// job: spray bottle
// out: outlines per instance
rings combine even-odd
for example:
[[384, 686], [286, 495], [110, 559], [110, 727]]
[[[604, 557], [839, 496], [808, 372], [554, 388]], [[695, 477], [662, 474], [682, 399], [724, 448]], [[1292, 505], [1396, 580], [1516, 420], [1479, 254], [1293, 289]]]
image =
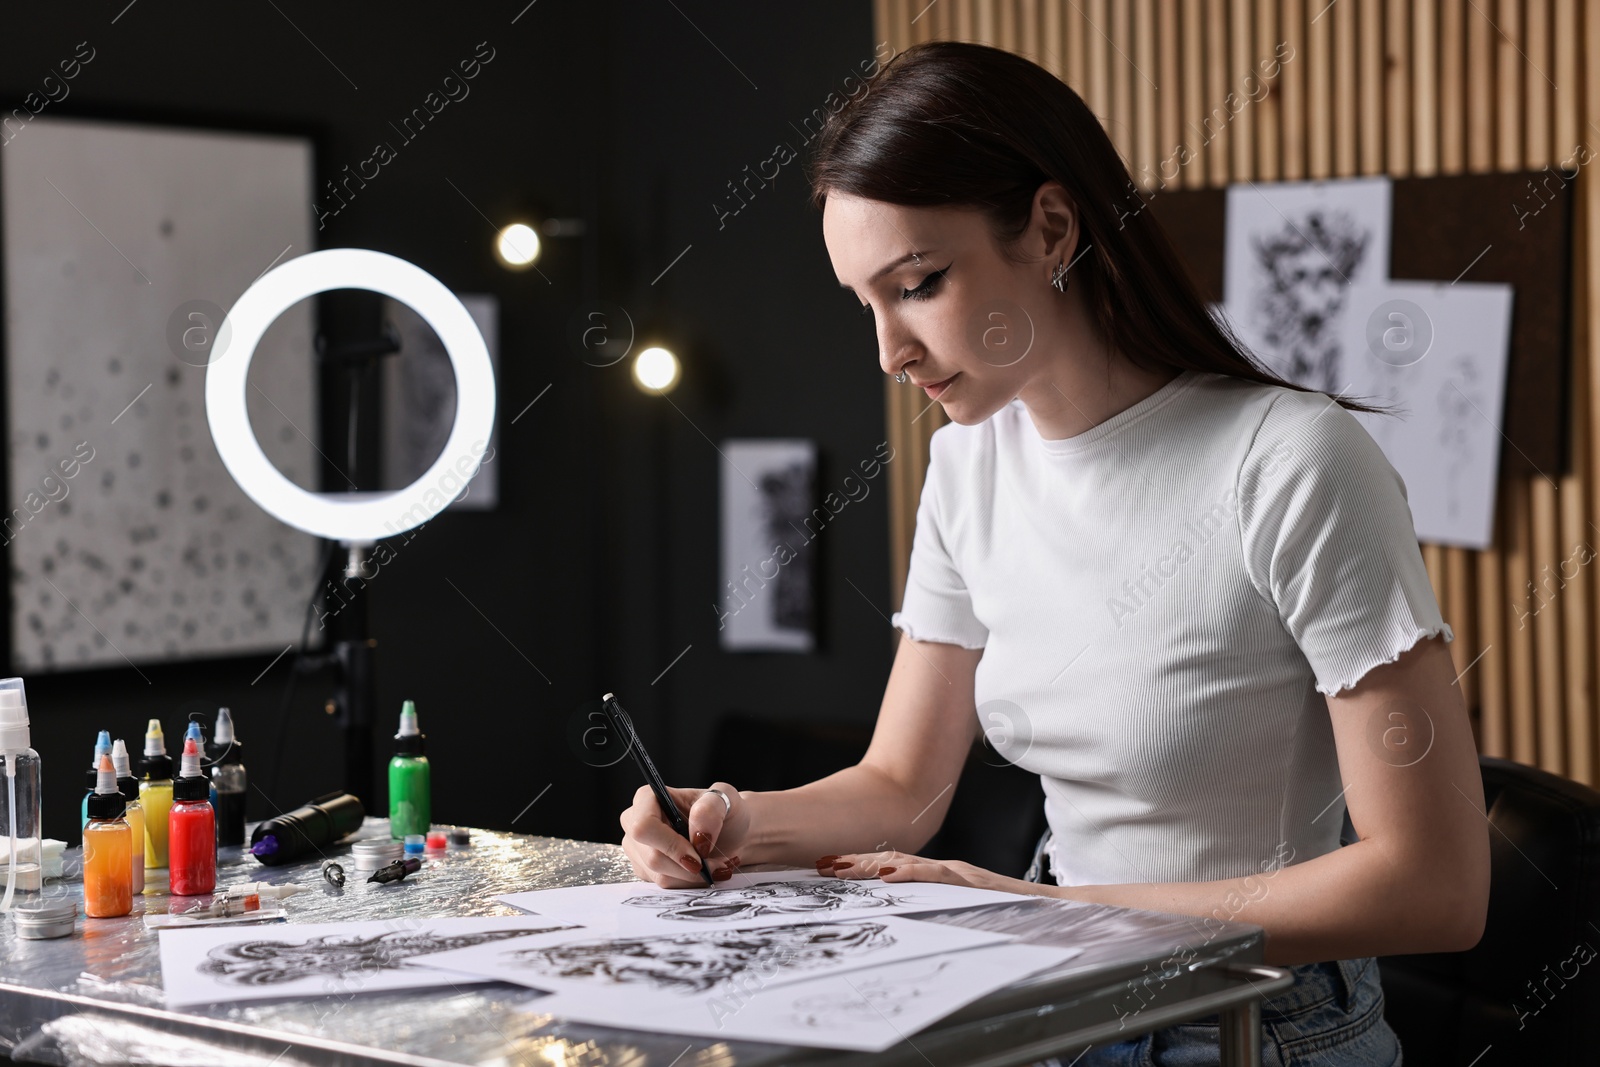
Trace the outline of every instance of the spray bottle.
[[202, 772], [199, 741], [189, 736], [184, 743], [179, 777], [172, 783], [172, 803], [169, 813], [168, 841], [169, 851], [169, 886], [172, 894], [186, 896], [214, 892], [216, 880], [216, 837], [215, 814], [209, 802], [209, 781]]
[[38, 753], [30, 747], [29, 721], [23, 679], [15, 677], [0, 680], [0, 761], [3, 765], [3, 780], [0, 784], [0, 830], [7, 834], [5, 888], [0, 900], [0, 911], [10, 911], [19, 892], [30, 898], [36, 897], [42, 885], [41, 798], [41, 765]]
[[139, 799], [139, 781], [131, 775], [129, 758], [124, 741], [119, 738], [113, 744], [111, 756], [119, 790], [122, 794], [126, 804], [124, 817], [130, 827], [131, 841], [131, 870], [133, 891], [136, 896], [142, 894], [144, 889], [144, 851], [145, 833], [143, 809]]
[[112, 757], [103, 753], [98, 773], [97, 789], [89, 801], [90, 820], [84, 831], [83, 870], [85, 914], [90, 917], [114, 917], [130, 914], [132, 907], [131, 828], [124, 818], [126, 802], [118, 787]]
[[166, 868], [168, 860], [168, 816], [172, 801], [172, 762], [166, 751], [163, 731], [159, 719], [150, 719], [145, 740], [143, 768], [143, 777], [139, 790], [145, 818], [145, 862], [151, 868]]
[[83, 799], [82, 812], [82, 825], [86, 828], [89, 818], [88, 812], [89, 804], [89, 798], [95, 792], [98, 780], [98, 769], [101, 756], [111, 753], [112, 744], [108, 730], [100, 730], [98, 736], [90, 766], [87, 773], [87, 789]]
[[420, 731], [414, 701], [405, 700], [402, 707], [399, 732], [395, 736], [395, 754], [389, 765], [390, 820], [392, 838], [400, 840], [411, 834], [425, 834], [431, 825], [431, 775], [429, 762], [423, 753], [425, 737]]
[[213, 743], [209, 746], [212, 762], [212, 803], [217, 815], [217, 845], [222, 846], [242, 846], [245, 842], [246, 773], [242, 760], [242, 743], [235, 739], [234, 726], [229, 708], [218, 708]]

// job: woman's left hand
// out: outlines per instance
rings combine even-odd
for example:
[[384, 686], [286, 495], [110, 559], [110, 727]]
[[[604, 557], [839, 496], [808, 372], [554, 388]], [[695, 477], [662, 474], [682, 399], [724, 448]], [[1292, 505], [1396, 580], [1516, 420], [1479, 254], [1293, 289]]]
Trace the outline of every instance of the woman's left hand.
[[938, 882], [1006, 892], [1036, 895], [1049, 895], [1052, 888], [1020, 879], [1006, 877], [966, 862], [935, 860], [891, 850], [880, 852], [820, 857], [815, 864], [819, 874], [851, 879], [880, 878], [887, 882]]

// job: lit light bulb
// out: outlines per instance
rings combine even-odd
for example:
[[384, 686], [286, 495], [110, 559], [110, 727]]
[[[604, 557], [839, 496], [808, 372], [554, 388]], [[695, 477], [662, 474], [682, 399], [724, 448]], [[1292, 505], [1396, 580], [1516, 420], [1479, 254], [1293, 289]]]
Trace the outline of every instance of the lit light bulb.
[[501, 261], [510, 268], [519, 269], [531, 266], [539, 256], [541, 248], [540, 240], [536, 231], [526, 224], [518, 222], [507, 226], [499, 232], [496, 243], [496, 252]]
[[644, 391], [659, 394], [669, 392], [680, 380], [680, 364], [676, 356], [666, 348], [653, 345], [639, 353], [633, 365], [633, 375], [637, 385]]

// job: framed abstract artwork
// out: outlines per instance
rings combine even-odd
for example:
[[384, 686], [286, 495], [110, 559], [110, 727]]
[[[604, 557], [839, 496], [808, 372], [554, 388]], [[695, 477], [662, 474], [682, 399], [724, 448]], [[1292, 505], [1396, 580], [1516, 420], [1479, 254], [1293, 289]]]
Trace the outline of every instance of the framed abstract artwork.
[[721, 648], [731, 651], [811, 652], [815, 648], [815, 618], [814, 553], [811, 547], [817, 459], [816, 442], [805, 439], [729, 439], [721, 445], [721, 584], [716, 604]]
[[[70, 118], [37, 118], [0, 155], [0, 217], [3, 221], [8, 498], [0, 538], [10, 552], [11, 670], [26, 671], [137, 664], [171, 659], [278, 651], [297, 640], [318, 563], [317, 542], [263, 513], [234, 483], [212, 445], [202, 394], [208, 361], [229, 358], [221, 317], [242, 292], [270, 267], [312, 250], [312, 147], [309, 138]], [[288, 478], [317, 489], [313, 306], [303, 301], [276, 320], [258, 347], [249, 378], [249, 419], [266, 453]]]

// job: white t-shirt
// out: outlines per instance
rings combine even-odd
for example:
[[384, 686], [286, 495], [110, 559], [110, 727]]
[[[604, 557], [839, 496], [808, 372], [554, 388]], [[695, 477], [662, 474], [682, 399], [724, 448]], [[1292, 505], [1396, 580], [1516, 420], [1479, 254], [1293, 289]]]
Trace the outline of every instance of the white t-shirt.
[[892, 622], [914, 639], [983, 649], [974, 692], [981, 724], [1004, 756], [1041, 777], [1052, 839], [1051, 871], [1060, 884], [1211, 881], [1301, 862], [1338, 848], [1344, 808], [1329, 707], [1322, 694], [1335, 694], [1428, 636], [1455, 637], [1442, 618], [1419, 549], [1403, 482], [1361, 423], [1326, 396], [1204, 372], [1186, 371], [1151, 396], [1075, 437], [1046, 441], [1019, 399], [973, 427], [948, 423], [932, 436], [902, 608]]

